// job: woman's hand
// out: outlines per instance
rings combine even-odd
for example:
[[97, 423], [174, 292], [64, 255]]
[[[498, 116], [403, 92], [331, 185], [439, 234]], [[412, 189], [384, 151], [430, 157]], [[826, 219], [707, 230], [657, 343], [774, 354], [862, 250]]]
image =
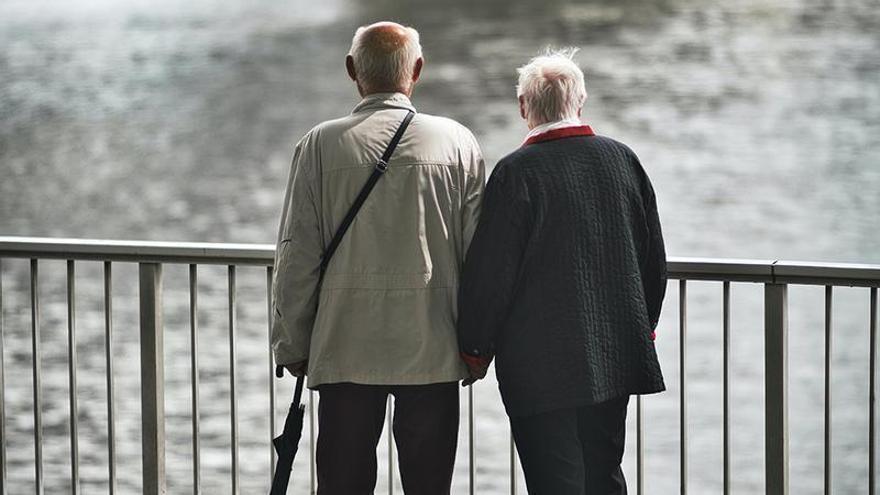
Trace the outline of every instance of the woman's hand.
[[462, 381], [462, 386], [464, 387], [468, 386], [485, 377], [492, 360], [492, 356], [487, 357], [475, 356], [462, 353], [461, 357], [467, 366], [470, 376]]

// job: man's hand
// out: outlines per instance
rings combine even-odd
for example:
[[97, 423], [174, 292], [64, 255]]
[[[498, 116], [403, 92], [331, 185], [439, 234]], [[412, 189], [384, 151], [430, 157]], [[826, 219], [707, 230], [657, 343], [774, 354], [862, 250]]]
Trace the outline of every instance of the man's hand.
[[282, 365], [291, 375], [297, 377], [301, 377], [305, 375], [308, 365], [308, 360], [304, 360], [298, 362], [286, 364]]
[[492, 360], [492, 356], [486, 357], [474, 356], [462, 353], [461, 357], [467, 366], [470, 376], [462, 381], [462, 386], [464, 387], [468, 386], [485, 377]]

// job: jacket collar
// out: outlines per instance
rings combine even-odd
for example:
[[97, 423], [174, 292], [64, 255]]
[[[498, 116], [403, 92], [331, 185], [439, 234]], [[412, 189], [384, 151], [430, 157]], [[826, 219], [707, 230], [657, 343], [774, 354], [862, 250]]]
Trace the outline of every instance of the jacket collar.
[[550, 130], [546, 132], [532, 136], [525, 141], [523, 146], [541, 142], [576, 136], [594, 136], [595, 134], [592, 128], [588, 125], [583, 125], [577, 126], [566, 127]]
[[357, 106], [352, 110], [352, 114], [369, 111], [375, 111], [384, 109], [395, 108], [410, 110], [414, 112], [416, 111], [409, 98], [405, 95], [398, 92], [392, 93], [376, 93], [365, 96]]

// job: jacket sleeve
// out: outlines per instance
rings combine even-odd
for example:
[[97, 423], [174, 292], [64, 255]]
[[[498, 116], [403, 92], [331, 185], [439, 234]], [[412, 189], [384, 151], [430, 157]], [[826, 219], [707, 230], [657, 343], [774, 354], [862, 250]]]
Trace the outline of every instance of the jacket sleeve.
[[519, 179], [508, 172], [504, 164], [498, 164], [487, 185], [480, 219], [466, 257], [459, 294], [459, 308], [458, 333], [460, 350], [464, 355], [487, 357], [494, 355], [495, 344], [503, 329], [516, 288], [528, 235], [528, 213], [525, 190]]
[[318, 206], [320, 190], [317, 173], [318, 157], [311, 136], [307, 135], [296, 147], [289, 175], [278, 233], [274, 274], [272, 282], [273, 306], [273, 317], [271, 333], [272, 348], [276, 364], [281, 365], [302, 361], [308, 359], [311, 334], [317, 310], [320, 263], [323, 251], [323, 243]]
[[666, 290], [667, 280], [666, 254], [655, 194], [649, 180], [646, 176], [645, 208], [648, 242], [645, 258], [642, 262], [642, 280], [653, 338], [659, 319]]

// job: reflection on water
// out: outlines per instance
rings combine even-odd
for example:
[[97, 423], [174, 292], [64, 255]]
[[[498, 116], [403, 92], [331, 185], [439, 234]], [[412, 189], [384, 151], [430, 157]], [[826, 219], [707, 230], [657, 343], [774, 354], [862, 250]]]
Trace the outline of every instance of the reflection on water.
[[[221, 2], [127, 1], [91, 0], [76, 2], [6, 0], [0, 6], [0, 224], [1, 234], [206, 241], [271, 242], [292, 145], [314, 123], [348, 112], [357, 100], [341, 66], [354, 27], [388, 17], [419, 28], [428, 64], [414, 101], [421, 110], [455, 117], [474, 129], [491, 164], [520, 143], [524, 131], [513, 99], [514, 69], [544, 46], [579, 46], [591, 96], [584, 116], [598, 131], [624, 140], [638, 152], [656, 185], [670, 254], [880, 262], [880, 57], [880, 10], [872, 0], [699, 1], [429, 1]], [[866, 473], [866, 296], [844, 289], [836, 298], [835, 385], [835, 488], [844, 493], [863, 492]], [[717, 492], [720, 480], [719, 287], [699, 284], [690, 290], [691, 480], [696, 493]], [[792, 291], [793, 491], [818, 492], [821, 479], [821, 290]], [[763, 484], [760, 287], [734, 286], [734, 467], [736, 490], [752, 494]], [[202, 279], [203, 480], [209, 489], [228, 487], [228, 424], [219, 416], [228, 409], [223, 274], [209, 271]], [[27, 488], [32, 457], [26, 265], [4, 262], [4, 318], [10, 481]], [[97, 491], [105, 480], [102, 324], [98, 266], [80, 269], [80, 415], [86, 488]], [[43, 269], [46, 457], [49, 488], [61, 489], [67, 472], [66, 359], [62, 267], [50, 263]], [[185, 275], [168, 269], [169, 482], [176, 492], [189, 486], [189, 415]], [[671, 294], [658, 343], [671, 392], [648, 401], [647, 469], [650, 494], [677, 491], [676, 300]], [[128, 490], [139, 484], [136, 355], [133, 270], [116, 273], [119, 294], [116, 311], [118, 363], [131, 371], [120, 378], [120, 481]], [[478, 493], [500, 493], [506, 488], [506, 430], [492, 379], [478, 386]], [[261, 274], [242, 275], [240, 373], [245, 399], [265, 389], [265, 321]], [[264, 406], [253, 400], [241, 404], [243, 483], [246, 494], [266, 484]], [[466, 487], [466, 457], [461, 455], [455, 490]]]

